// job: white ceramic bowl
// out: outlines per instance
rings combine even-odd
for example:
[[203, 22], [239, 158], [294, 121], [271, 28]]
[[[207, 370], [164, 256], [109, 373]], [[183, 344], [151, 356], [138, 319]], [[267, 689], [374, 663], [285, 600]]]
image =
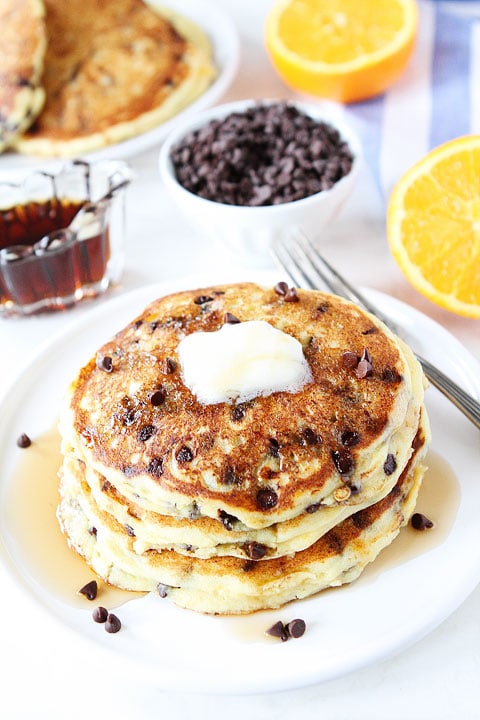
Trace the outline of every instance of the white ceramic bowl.
[[[354, 159], [350, 172], [338, 181], [329, 189], [299, 200], [268, 206], [238, 206], [204, 199], [184, 188], [176, 178], [171, 156], [172, 149], [190, 132], [199, 129], [214, 119], [222, 119], [234, 112], [242, 112], [258, 103], [260, 100], [244, 100], [221, 105], [200, 113], [177, 126], [165, 139], [159, 154], [159, 169], [162, 182], [174, 201], [196, 228], [200, 228], [209, 236], [247, 259], [258, 261], [269, 259], [269, 246], [277, 239], [286, 237], [300, 229], [312, 238], [317, 237], [334, 218], [353, 189], [357, 176], [361, 157], [360, 144], [354, 133], [344, 124], [333, 118], [335, 105], [330, 109], [299, 102], [288, 103], [316, 119], [327, 122], [338, 130], [351, 149]], [[273, 103], [279, 101], [267, 100], [261, 103]]]

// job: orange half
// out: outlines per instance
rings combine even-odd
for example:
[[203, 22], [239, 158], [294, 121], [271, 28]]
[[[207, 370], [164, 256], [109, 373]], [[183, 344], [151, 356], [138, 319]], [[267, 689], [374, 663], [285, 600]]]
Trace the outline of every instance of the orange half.
[[403, 71], [412, 53], [417, 32], [418, 12], [415, 0], [277, 0], [267, 15], [265, 30], [266, 47], [274, 66], [287, 85], [298, 91], [343, 102], [353, 102], [369, 98], [382, 92], [392, 85]]

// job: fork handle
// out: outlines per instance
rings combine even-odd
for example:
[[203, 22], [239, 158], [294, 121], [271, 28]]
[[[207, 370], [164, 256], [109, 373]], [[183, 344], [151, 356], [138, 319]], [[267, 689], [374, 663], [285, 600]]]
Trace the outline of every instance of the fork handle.
[[416, 355], [418, 361], [419, 361], [428, 380], [454, 404], [479, 430], [480, 428], [480, 403], [461, 388], [447, 376], [423, 357]]

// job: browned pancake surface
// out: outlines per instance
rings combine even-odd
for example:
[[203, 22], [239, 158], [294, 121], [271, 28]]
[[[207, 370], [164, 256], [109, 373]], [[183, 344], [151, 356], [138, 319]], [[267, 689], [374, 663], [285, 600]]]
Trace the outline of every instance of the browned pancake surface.
[[[239, 284], [179, 293], [157, 301], [101, 349], [83, 369], [75, 383], [72, 400], [74, 430], [96, 465], [120, 472], [135, 490], [136, 478], [144, 475], [168, 493], [169, 489], [195, 501], [206, 497], [224, 507], [260, 511], [267, 525], [269, 514], [276, 515], [286, 508], [297, 508], [300, 499], [314, 497], [337, 470], [338, 457], [351, 456], [353, 463], [384, 435], [398, 395], [402, 392], [404, 364], [396, 344], [361, 310], [323, 293], [298, 291], [299, 302], [287, 302], [272, 289], [249, 284]], [[315, 380], [297, 393], [279, 392], [241, 404], [201, 405], [182, 381], [175, 348], [186, 333], [218, 330], [224, 323], [227, 312], [242, 320], [264, 320], [297, 338], [302, 344]], [[343, 356], [346, 351], [362, 356], [366, 347], [373, 362], [370, 376], [359, 378], [355, 369], [345, 366]], [[101, 368], [105, 357], [114, 367], [110, 373]], [[381, 467], [387, 458], [388, 446], [381, 446]], [[362, 488], [352, 488], [352, 502]]]
[[44, 80], [47, 98], [45, 108], [27, 136], [66, 140], [96, 134], [117, 124], [134, 120], [144, 113], [161, 106], [172, 91], [185, 77], [188, 71], [183, 56], [188, 45], [168, 20], [152, 10], [142, 0], [115, 0], [111, 3], [99, 0], [45, 0], [48, 41]]

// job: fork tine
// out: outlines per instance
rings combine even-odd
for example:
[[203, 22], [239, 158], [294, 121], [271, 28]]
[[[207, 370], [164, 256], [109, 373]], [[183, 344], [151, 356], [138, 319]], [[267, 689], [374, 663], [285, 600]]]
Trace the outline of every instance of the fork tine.
[[313, 266], [319, 277], [330, 290], [355, 303], [360, 305], [372, 313], [376, 313], [377, 311], [361, 292], [353, 286], [336, 270], [331, 265], [321, 254], [309, 238], [302, 233], [298, 235], [295, 241], [297, 246], [303, 250], [304, 255]]
[[288, 241], [283, 243], [279, 241], [272, 246], [271, 251], [281, 268], [288, 274], [290, 278], [297, 287], [306, 287], [312, 289], [316, 288], [314, 283], [298, 262], [292, 250], [291, 243]]

